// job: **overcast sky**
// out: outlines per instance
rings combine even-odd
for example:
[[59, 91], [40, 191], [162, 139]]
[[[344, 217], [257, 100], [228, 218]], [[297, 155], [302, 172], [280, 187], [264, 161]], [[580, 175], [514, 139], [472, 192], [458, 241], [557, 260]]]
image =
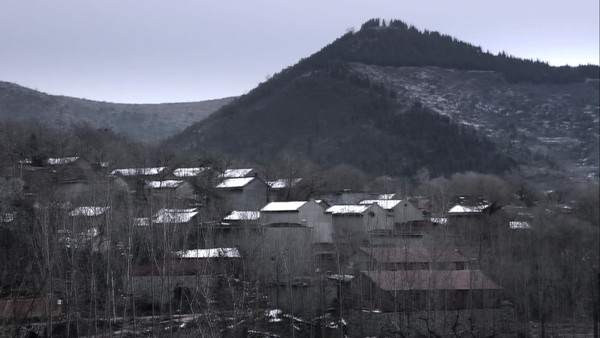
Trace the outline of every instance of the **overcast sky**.
[[461, 39], [496, 53], [503, 50], [515, 56], [543, 60], [553, 65], [599, 63], [599, 0], [553, 0], [539, 1], [517, 0], [492, 1], [482, 0], [423, 0], [417, 1], [383, 0], [306, 0], [302, 1], [260, 0], [249, 1], [135, 0], [1, 0], [0, 5], [0, 81], [8, 81], [49, 93], [114, 102], [148, 103], [194, 101], [238, 95], [248, 92], [266, 77], [317, 51], [353, 27], [358, 29], [363, 22], [374, 17], [400, 19], [421, 29], [435, 30]]

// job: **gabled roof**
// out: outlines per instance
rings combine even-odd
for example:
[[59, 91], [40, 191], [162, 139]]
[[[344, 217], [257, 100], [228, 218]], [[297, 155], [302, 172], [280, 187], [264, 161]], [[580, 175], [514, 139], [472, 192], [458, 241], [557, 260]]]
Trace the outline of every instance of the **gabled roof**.
[[446, 225], [448, 223], [448, 219], [444, 217], [431, 217], [430, 221], [433, 223], [441, 224], [442, 225]]
[[299, 183], [302, 179], [300, 178], [295, 178], [291, 179], [280, 179], [266, 182], [270, 187], [272, 189], [282, 189], [292, 187]]
[[61, 165], [70, 164], [75, 162], [80, 159], [79, 158], [79, 157], [74, 156], [75, 157], [50, 158], [48, 158], [47, 161], [48, 165]]
[[217, 185], [216, 188], [224, 189], [233, 188], [242, 188], [248, 184], [253, 180], [257, 178], [254, 177], [247, 177], [243, 178], [232, 178], [226, 179]]
[[174, 253], [176, 257], [182, 258], [193, 259], [216, 258], [241, 258], [240, 254], [237, 248], [213, 248], [209, 249], [196, 249], [184, 251], [179, 251]]
[[69, 215], [73, 217], [78, 216], [83, 216], [90, 217], [99, 216], [103, 214], [109, 210], [111, 208], [108, 206], [104, 207], [92, 206], [82, 206], [76, 208], [69, 213]]
[[333, 206], [332, 206], [326, 210], [327, 213], [336, 214], [362, 214], [368, 210], [371, 206], [372, 205], [335, 205]]
[[245, 168], [241, 169], [227, 169], [218, 177], [222, 178], [241, 178], [245, 177], [251, 173], [253, 169], [249, 168]]
[[154, 216], [154, 223], [174, 224], [181, 223], [185, 223], [189, 222], [192, 218], [198, 214], [197, 208], [191, 208], [189, 209], [162, 209], [157, 212]]
[[370, 256], [376, 261], [380, 263], [416, 263], [439, 262], [466, 262], [467, 260], [460, 252], [449, 250], [430, 250], [426, 248], [420, 247], [400, 248], [402, 247], [361, 247], [360, 250]]
[[469, 206], [461, 205], [456, 205], [451, 208], [448, 212], [448, 214], [480, 214], [484, 212], [484, 211], [492, 205], [489, 204], [480, 204], [476, 205]]
[[381, 199], [377, 199], [379, 200], [364, 200], [358, 203], [363, 204], [375, 204], [379, 205], [382, 209], [389, 210], [391, 210], [403, 201], [404, 200], [394, 200], [388, 199], [390, 200]]
[[167, 168], [165, 167], [149, 167], [147, 168], [134, 168], [116, 169], [111, 172], [111, 175], [114, 175], [119, 174], [123, 176], [144, 176], [157, 175], [159, 174]]
[[526, 221], [510, 221], [509, 224], [509, 228], [514, 230], [515, 229], [529, 229], [531, 228], [530, 224]]
[[366, 271], [362, 272], [365, 276], [371, 280], [381, 289], [385, 291], [433, 290], [485, 290], [500, 289], [500, 287], [489, 279], [479, 270], [401, 270], [399, 271]]
[[176, 188], [183, 184], [185, 182], [182, 180], [164, 180], [160, 181], [148, 181], [146, 182], [146, 186], [153, 189], [169, 189]]
[[309, 202], [307, 201], [290, 201], [286, 202], [272, 202], [263, 207], [260, 211], [263, 212], [269, 212], [290, 211], [298, 211], [301, 207], [307, 203]]
[[231, 213], [223, 218], [223, 220], [230, 221], [235, 221], [254, 220], [258, 220], [260, 215], [260, 211], [232, 211]]
[[179, 168], [174, 170], [173, 173], [176, 177], [193, 177], [197, 176], [203, 172], [208, 170], [211, 168], [207, 167], [195, 167], [193, 168]]

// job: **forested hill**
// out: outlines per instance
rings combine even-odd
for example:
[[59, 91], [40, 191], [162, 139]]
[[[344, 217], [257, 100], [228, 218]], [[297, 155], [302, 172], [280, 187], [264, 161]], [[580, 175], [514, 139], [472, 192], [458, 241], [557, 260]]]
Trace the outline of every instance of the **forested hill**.
[[192, 123], [199, 121], [225, 104], [231, 102], [233, 98], [228, 98], [196, 102], [155, 104], [125, 104], [102, 102], [47, 94], [11, 83], [0, 81], [0, 119], [12, 118], [17, 119], [33, 119], [47, 123], [51, 127], [63, 127], [77, 124], [86, 123], [97, 128], [108, 128], [139, 141], [157, 141], [181, 131]]
[[[582, 83], [590, 78], [598, 78], [598, 66], [566, 67], [552, 67], [547, 64], [483, 52], [480, 48], [434, 32], [422, 32], [399, 21], [393, 21], [384, 26], [380, 20], [370, 20], [357, 32], [349, 32], [313, 55], [282, 71], [203, 121], [194, 125], [167, 141], [168, 144], [204, 151], [222, 152], [235, 158], [262, 163], [271, 161], [282, 152], [290, 151], [323, 166], [347, 163], [373, 174], [410, 175], [423, 167], [435, 174], [444, 174], [458, 171], [471, 170], [486, 172], [500, 172], [510, 168], [516, 163], [495, 143], [490, 141], [486, 134], [468, 126], [475, 123], [450, 115], [444, 116], [413, 93], [412, 89], [421, 81], [418, 77], [401, 88], [394, 86], [395, 78], [379, 80], [355, 65], [360, 64], [396, 69], [408, 67], [417, 68], [428, 66], [466, 71], [489, 71], [500, 76], [495, 78], [497, 83], [557, 84]], [[477, 92], [465, 93], [481, 99], [474, 100], [484, 106], [486, 97]], [[488, 88], [482, 88], [488, 93], [493, 92], [494, 80]], [[444, 92], [435, 94], [443, 99]]]

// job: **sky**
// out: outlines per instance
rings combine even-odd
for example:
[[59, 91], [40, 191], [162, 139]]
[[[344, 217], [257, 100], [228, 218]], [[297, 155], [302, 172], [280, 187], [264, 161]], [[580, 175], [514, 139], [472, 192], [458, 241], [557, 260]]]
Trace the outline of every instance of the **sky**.
[[357, 29], [370, 18], [399, 19], [418, 28], [447, 34], [495, 53], [503, 51], [514, 56], [545, 61], [553, 65], [599, 64], [599, 0], [547, 0], [542, 2], [527, 0], [484, 1], [480, 0], [430, 0], [410, 1], [388, 0], [306, 0], [302, 1], [258, 0], [251, 1], [233, 0], [206, 1], [192, 0], [1, 0], [0, 5], [0, 81], [7, 81], [48, 93], [103, 101], [129, 103], [153, 103], [198, 101], [244, 94], [271, 75], [318, 51], [350, 29]]

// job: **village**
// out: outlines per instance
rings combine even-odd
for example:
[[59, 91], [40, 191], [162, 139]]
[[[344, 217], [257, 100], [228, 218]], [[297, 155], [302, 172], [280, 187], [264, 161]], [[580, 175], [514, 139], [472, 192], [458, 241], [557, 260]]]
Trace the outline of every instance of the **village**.
[[397, 192], [317, 191], [302, 177], [268, 178], [257, 168], [161, 167], [109, 168], [107, 163], [91, 163], [79, 157], [21, 160], [4, 170], [21, 183], [17, 192], [22, 207], [3, 211], [1, 228], [6, 232], [26, 231], [37, 252], [35, 256], [43, 276], [33, 280], [4, 266], [3, 275], [14, 279], [4, 287], [0, 307], [0, 320], [10, 332], [33, 332], [67, 336], [140, 335], [149, 330], [175, 330], [192, 325], [208, 336], [250, 334], [265, 336], [282, 329], [285, 336], [389, 335], [397, 332], [453, 334], [512, 335], [515, 331], [514, 310], [500, 283], [481, 267], [489, 248], [497, 241], [522, 240], [530, 235], [532, 218], [523, 207], [501, 206], [483, 196], [404, 196]]

